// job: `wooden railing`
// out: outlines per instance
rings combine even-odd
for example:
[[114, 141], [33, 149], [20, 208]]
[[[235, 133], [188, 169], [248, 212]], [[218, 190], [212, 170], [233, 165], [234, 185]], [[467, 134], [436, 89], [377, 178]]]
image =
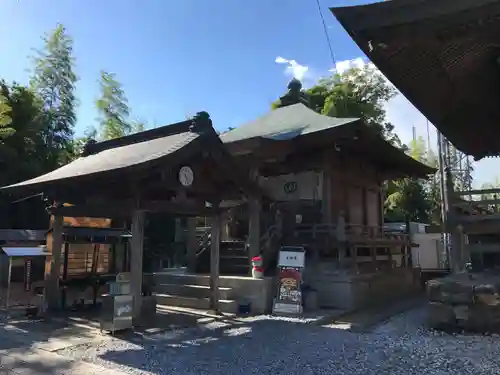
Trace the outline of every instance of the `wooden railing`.
[[345, 241], [349, 242], [374, 241], [401, 241], [405, 242], [409, 240], [408, 234], [399, 232], [392, 232], [386, 231], [383, 227], [353, 224], [346, 224], [343, 231], [335, 224], [302, 224], [296, 226], [295, 235], [296, 238], [307, 237], [313, 240], [327, 237], [333, 240], [341, 242]]

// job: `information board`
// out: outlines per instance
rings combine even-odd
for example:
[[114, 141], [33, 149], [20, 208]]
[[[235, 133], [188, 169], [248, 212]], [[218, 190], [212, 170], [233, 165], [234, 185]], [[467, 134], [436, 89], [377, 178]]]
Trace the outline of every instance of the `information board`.
[[305, 264], [305, 249], [302, 247], [282, 247], [279, 254], [278, 266], [277, 289], [277, 294], [274, 300], [273, 307], [273, 314], [279, 314], [296, 315], [302, 313], [302, 294], [301, 290], [302, 274]]

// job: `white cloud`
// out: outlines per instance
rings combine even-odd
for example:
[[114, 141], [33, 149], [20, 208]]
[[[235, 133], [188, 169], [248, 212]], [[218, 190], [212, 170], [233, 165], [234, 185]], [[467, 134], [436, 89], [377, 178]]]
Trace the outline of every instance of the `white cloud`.
[[374, 65], [370, 62], [368, 62], [364, 59], [360, 57], [354, 59], [337, 62], [335, 68], [330, 69], [329, 72], [335, 72], [341, 74], [350, 69], [355, 68], [362, 68], [366, 65]]
[[285, 73], [286, 75], [291, 76], [292, 76], [297, 79], [302, 81], [306, 76], [309, 70], [309, 67], [307, 66], [302, 65], [296, 62], [296, 60], [289, 60], [284, 58], [280, 56], [279, 56], [275, 58], [275, 63], [280, 64], [286, 64]]

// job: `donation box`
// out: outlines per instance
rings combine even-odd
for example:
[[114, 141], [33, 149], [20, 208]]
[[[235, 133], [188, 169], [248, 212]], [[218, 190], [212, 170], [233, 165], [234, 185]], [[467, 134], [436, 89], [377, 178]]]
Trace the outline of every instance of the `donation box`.
[[101, 330], [102, 331], [108, 331], [114, 334], [114, 332], [133, 328], [132, 317], [133, 319], [133, 297], [131, 293], [130, 274], [131, 273], [126, 272], [117, 274], [115, 281], [109, 282], [108, 285], [108, 293], [102, 296]]

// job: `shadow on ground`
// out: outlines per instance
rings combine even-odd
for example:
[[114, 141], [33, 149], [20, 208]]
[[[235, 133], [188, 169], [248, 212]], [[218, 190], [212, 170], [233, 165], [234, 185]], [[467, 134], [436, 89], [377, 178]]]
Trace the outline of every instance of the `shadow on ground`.
[[49, 360], [46, 356], [41, 356], [39, 353], [33, 352], [25, 348], [19, 348], [15, 350], [9, 350], [8, 354], [2, 355], [0, 357], [0, 373], [15, 374], [35, 374], [39, 375], [52, 374], [61, 374], [72, 373], [73, 362], [66, 358], [59, 356], [51, 356]]
[[[94, 353], [99, 364], [111, 368], [115, 363], [122, 368], [134, 369], [153, 374], [186, 373], [231, 373], [237, 367], [248, 366], [261, 369], [262, 373], [281, 373], [288, 368], [292, 369], [302, 361], [311, 352], [310, 344], [314, 348], [312, 354], [328, 358], [331, 347], [324, 340], [326, 330], [330, 340], [336, 340], [340, 343], [343, 337], [351, 334], [341, 329], [327, 328], [312, 324], [275, 320], [260, 320], [248, 322], [237, 322], [233, 320], [220, 320], [192, 329], [178, 329], [162, 333], [137, 336], [128, 335], [117, 338], [111, 349], [98, 350]], [[320, 370], [324, 364], [311, 362], [310, 367]], [[291, 353], [290, 348], [296, 348]]]

